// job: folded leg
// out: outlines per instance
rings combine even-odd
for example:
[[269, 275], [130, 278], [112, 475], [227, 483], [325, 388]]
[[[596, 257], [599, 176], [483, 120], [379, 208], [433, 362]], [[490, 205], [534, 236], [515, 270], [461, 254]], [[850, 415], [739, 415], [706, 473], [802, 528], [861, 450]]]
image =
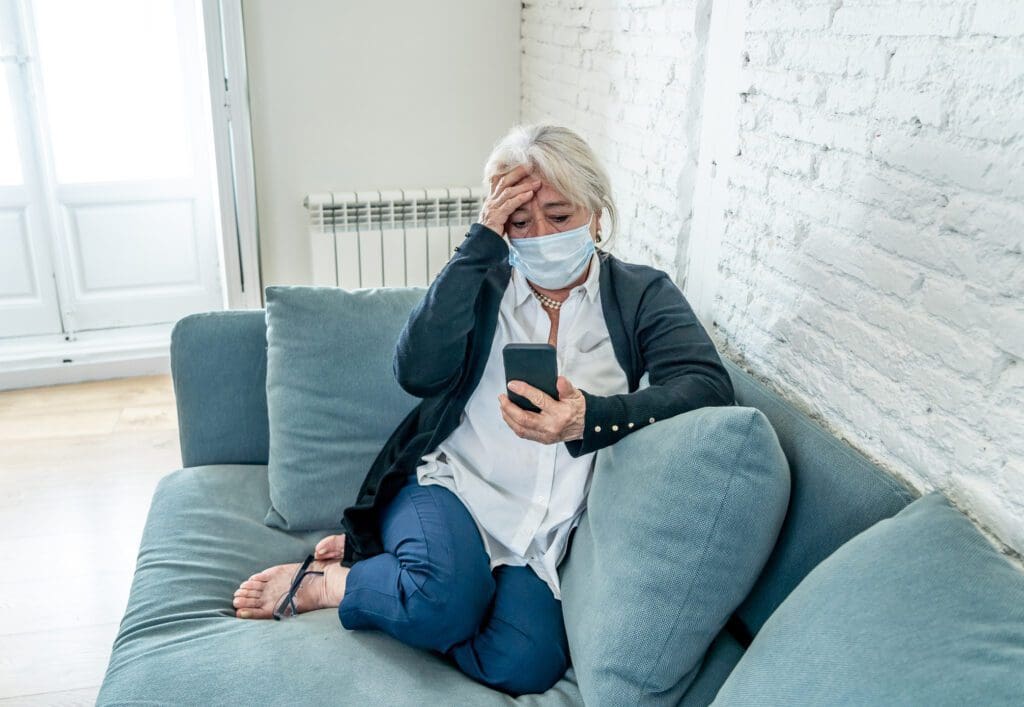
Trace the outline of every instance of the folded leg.
[[381, 536], [385, 552], [354, 563], [347, 577], [345, 594], [338, 608], [340, 622], [346, 629], [375, 629], [383, 631], [410, 645], [442, 652], [475, 632], [494, 594], [495, 584], [484, 545], [470, 513], [456, 495], [440, 485], [419, 485], [413, 474], [410, 480], [389, 503], [381, 519]]
[[548, 585], [528, 566], [500, 565], [493, 570], [496, 583], [494, 599], [477, 632], [465, 640], [452, 646], [444, 653], [465, 673], [476, 680], [514, 696], [544, 692], [560, 680], [570, 664], [568, 644], [563, 620], [561, 601], [555, 599]]

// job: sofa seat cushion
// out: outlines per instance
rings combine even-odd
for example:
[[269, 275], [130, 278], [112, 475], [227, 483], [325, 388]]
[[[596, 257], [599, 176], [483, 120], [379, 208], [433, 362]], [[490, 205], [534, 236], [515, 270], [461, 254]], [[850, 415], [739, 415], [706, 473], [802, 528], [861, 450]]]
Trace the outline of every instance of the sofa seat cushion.
[[[267, 566], [303, 560], [321, 537], [338, 529], [289, 533], [263, 524], [269, 501], [267, 468], [261, 465], [218, 465], [177, 470], [159, 481], [145, 526], [127, 606], [97, 703], [206, 704], [507, 704], [512, 698], [470, 679], [438, 655], [406, 645], [379, 631], [347, 631], [340, 623], [336, 610], [311, 611], [283, 621], [237, 619], [231, 597], [240, 582]], [[519, 704], [582, 705], [572, 667], [558, 684], [542, 695], [523, 695]], [[716, 671], [727, 672], [739, 657], [725, 645]]]
[[851, 539], [811, 571], [768, 619], [716, 697], [714, 705], [1020, 705], [1024, 699], [1024, 573], [1007, 561], [939, 491], [930, 492]]

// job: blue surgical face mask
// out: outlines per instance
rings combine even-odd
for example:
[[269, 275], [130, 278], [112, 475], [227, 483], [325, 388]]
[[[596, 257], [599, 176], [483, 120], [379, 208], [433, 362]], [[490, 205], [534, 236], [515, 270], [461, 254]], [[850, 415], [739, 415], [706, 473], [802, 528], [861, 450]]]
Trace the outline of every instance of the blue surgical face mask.
[[586, 268], [595, 250], [589, 222], [572, 230], [539, 237], [509, 238], [509, 263], [518, 270], [530, 281], [546, 289], [559, 289], [567, 286], [576, 280]]

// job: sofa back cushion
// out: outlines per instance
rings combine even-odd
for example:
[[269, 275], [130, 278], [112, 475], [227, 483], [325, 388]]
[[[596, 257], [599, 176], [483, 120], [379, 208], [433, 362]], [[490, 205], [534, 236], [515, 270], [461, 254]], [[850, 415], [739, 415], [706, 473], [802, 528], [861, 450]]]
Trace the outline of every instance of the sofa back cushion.
[[586, 508], [572, 536], [569, 551], [559, 568], [563, 611], [571, 654], [582, 696], [587, 704], [679, 705], [697, 676], [710, 644], [753, 585], [773, 547], [786, 510], [790, 484], [786, 460], [767, 418], [756, 409], [734, 406], [701, 408], [656, 422], [598, 452]]
[[776, 432], [790, 467], [792, 482], [789, 508], [775, 548], [756, 584], [736, 613], [748, 634], [755, 634], [771, 614], [809, 571], [846, 541], [878, 521], [892, 516], [913, 500], [914, 494], [855, 450], [811, 421], [808, 417], [754, 379], [729, 360], [723, 361], [732, 378], [738, 404], [758, 408], [767, 416]]
[[368, 470], [391, 433], [419, 400], [400, 389], [391, 367], [397, 338], [413, 307], [425, 294], [426, 288], [418, 287], [347, 290], [333, 287], [273, 286], [266, 287], [267, 357], [266, 395], [269, 424], [268, 473], [271, 505], [265, 518], [266, 525], [292, 531], [337, 528], [344, 508], [353, 503]]
[[942, 494], [934, 490], [852, 539], [816, 567], [768, 619], [719, 692], [713, 705], [857, 704], [862, 705], [1020, 705], [1024, 696], [1024, 573], [1002, 556], [962, 513], [953, 508]]

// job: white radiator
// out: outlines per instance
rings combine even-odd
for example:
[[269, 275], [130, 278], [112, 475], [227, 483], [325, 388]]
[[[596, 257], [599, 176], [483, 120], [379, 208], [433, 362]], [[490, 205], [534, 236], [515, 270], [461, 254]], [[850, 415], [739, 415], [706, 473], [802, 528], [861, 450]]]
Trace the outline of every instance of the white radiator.
[[347, 289], [413, 285], [428, 286], [450, 257], [472, 223], [477, 220], [484, 195], [481, 187], [448, 187], [448, 188], [379, 190], [309, 194], [303, 201], [309, 215], [313, 279], [313, 285], [341, 287]]

